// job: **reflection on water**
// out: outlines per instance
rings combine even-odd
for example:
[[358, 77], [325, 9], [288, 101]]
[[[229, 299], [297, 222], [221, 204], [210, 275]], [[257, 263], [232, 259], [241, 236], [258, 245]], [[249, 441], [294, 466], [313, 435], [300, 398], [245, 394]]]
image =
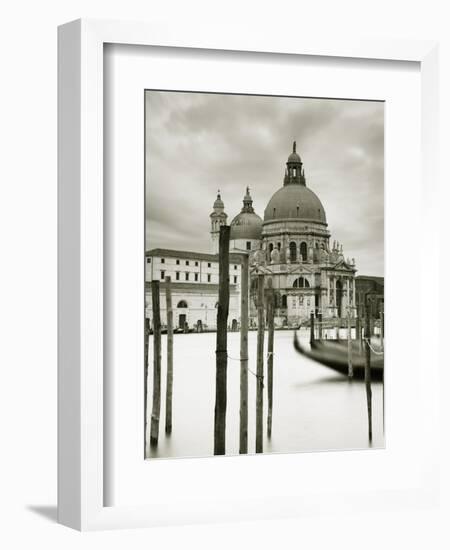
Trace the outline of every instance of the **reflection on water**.
[[[365, 386], [363, 382], [352, 381], [313, 361], [298, 354], [293, 348], [293, 332], [276, 330], [274, 352], [273, 423], [271, 440], [264, 438], [264, 452], [289, 452], [369, 448]], [[215, 398], [215, 333], [200, 334], [179, 334], [174, 337], [173, 431], [169, 437], [164, 432], [164, 424], [166, 336], [162, 335], [162, 400], [159, 442], [157, 448], [147, 448], [147, 455], [152, 458], [206, 456], [213, 455], [214, 402]], [[226, 449], [226, 454], [239, 454], [239, 360], [230, 359], [228, 363]], [[381, 383], [372, 383], [373, 437], [371, 448], [384, 447], [383, 420], [383, 389]], [[253, 453], [255, 446], [256, 378], [249, 372], [249, 452]], [[239, 333], [228, 333], [228, 352], [230, 357], [239, 359]], [[256, 332], [249, 332], [249, 367], [253, 372], [256, 368]], [[153, 341], [150, 337], [149, 400], [151, 405]], [[264, 390], [264, 435], [266, 432], [267, 400], [267, 386]], [[301, 342], [307, 344], [309, 331], [304, 330], [299, 336]]]

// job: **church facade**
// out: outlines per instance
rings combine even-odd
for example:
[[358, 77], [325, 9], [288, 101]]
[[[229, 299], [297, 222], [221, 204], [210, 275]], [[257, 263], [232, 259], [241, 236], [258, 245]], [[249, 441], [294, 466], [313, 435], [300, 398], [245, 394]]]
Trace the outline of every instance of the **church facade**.
[[[288, 157], [282, 186], [273, 194], [266, 207], [263, 219], [255, 212], [250, 191], [247, 186], [241, 211], [230, 222], [230, 280], [232, 287], [232, 298], [231, 311], [234, 320], [240, 321], [239, 307], [240, 285], [240, 258], [244, 252], [249, 255], [251, 279], [250, 324], [256, 324], [255, 298], [256, 294], [257, 274], [264, 274], [267, 287], [270, 279], [275, 297], [275, 326], [296, 326], [309, 317], [311, 312], [322, 314], [323, 318], [356, 316], [355, 281], [356, 267], [354, 259], [345, 259], [342, 245], [332, 239], [328, 227], [325, 209], [317, 195], [307, 186], [304, 168], [294, 141], [292, 153]], [[209, 255], [157, 249], [147, 252], [147, 258], [153, 258], [167, 266], [170, 259], [182, 257], [186, 263], [186, 254], [193, 257], [187, 260], [199, 264], [202, 257], [206, 259], [210, 275], [206, 271], [181, 282], [175, 270], [171, 279], [177, 283], [177, 298], [188, 305], [188, 300], [182, 299], [183, 283], [189, 283], [189, 294], [193, 303], [197, 288], [202, 297], [202, 306], [205, 311], [215, 308], [217, 301], [218, 248], [220, 227], [226, 224], [228, 218], [222, 198], [218, 192], [210, 218], [211, 251]], [[147, 274], [146, 281], [162, 277], [161, 269]], [[151, 317], [150, 293], [146, 290], [147, 315]], [[215, 328], [215, 317], [210, 314], [209, 328]]]

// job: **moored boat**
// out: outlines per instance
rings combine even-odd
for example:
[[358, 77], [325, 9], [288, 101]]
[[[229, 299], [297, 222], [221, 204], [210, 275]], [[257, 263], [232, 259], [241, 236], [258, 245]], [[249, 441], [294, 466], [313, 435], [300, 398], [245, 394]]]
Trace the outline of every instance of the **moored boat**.
[[[312, 342], [310, 351], [300, 344], [296, 333], [294, 333], [294, 348], [301, 354], [344, 375], [348, 375], [348, 358], [347, 341], [329, 341], [325, 340]], [[353, 378], [359, 380], [363, 380], [365, 376], [365, 353], [359, 350], [359, 346], [357, 342], [352, 342], [352, 356]], [[384, 372], [384, 353], [380, 351], [376, 353], [371, 353], [370, 370], [372, 381], [382, 381]]]

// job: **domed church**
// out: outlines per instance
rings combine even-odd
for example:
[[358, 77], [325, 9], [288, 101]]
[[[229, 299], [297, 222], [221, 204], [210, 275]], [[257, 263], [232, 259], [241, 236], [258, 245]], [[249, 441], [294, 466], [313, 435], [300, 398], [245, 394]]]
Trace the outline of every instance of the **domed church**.
[[[241, 212], [232, 220], [230, 234], [230, 252], [248, 252], [250, 256], [251, 274], [251, 289], [256, 290], [256, 274], [265, 273], [267, 282], [270, 278], [275, 294], [275, 321], [279, 326], [294, 325], [309, 317], [312, 310], [316, 315], [321, 312], [324, 318], [347, 316], [348, 312], [355, 317], [355, 261], [344, 258], [343, 246], [334, 241], [331, 245], [325, 209], [317, 195], [307, 187], [304, 167], [294, 142], [292, 151], [287, 160], [284, 177], [283, 186], [274, 193], [266, 206], [263, 219], [254, 211], [252, 198], [247, 187]], [[214, 211], [211, 215], [213, 252], [217, 253], [218, 239], [221, 224], [226, 222], [227, 216], [219, 194], [214, 206]], [[253, 299], [250, 317], [255, 321], [256, 315]]]
[[[229, 322], [231, 330], [240, 324], [240, 266], [242, 253], [249, 253], [252, 298], [256, 295], [257, 274], [264, 273], [267, 287], [270, 279], [275, 293], [275, 323], [277, 327], [296, 326], [313, 312], [326, 318], [346, 316], [349, 311], [353, 317], [356, 312], [355, 289], [355, 260], [344, 259], [343, 247], [335, 241], [331, 244], [325, 209], [317, 195], [307, 186], [304, 168], [294, 142], [292, 151], [287, 160], [282, 187], [275, 192], [266, 206], [263, 220], [255, 211], [249, 187], [246, 188], [241, 210], [230, 222], [230, 293]], [[208, 330], [215, 329], [219, 276], [218, 254], [220, 227], [227, 224], [228, 217], [225, 211], [225, 205], [219, 190], [210, 217], [211, 253], [156, 248], [146, 252], [146, 316], [152, 320], [151, 295], [151, 281], [160, 280], [161, 293], [165, 292], [166, 278], [170, 276], [174, 308], [175, 326], [180, 329]], [[251, 324], [256, 325], [255, 300], [251, 298], [249, 317]], [[165, 298], [160, 294], [162, 324], [166, 323]]]

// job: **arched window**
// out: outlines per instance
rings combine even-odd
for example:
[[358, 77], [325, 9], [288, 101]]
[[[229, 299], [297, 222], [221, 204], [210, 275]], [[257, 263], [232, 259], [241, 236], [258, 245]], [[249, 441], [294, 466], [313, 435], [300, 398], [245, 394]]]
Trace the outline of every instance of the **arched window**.
[[274, 247], [273, 243], [269, 243], [269, 253], [270, 253], [272, 252]]
[[287, 308], [287, 295], [283, 295], [282, 298], [282, 308]]
[[307, 246], [306, 242], [302, 242], [300, 246], [300, 254], [302, 258], [303, 261], [307, 261]]
[[297, 260], [297, 252], [296, 243], [294, 242], [290, 242], [289, 246], [290, 254], [290, 258], [291, 262]]
[[294, 281], [293, 286], [295, 288], [309, 288], [310, 286], [308, 280], [303, 277], [299, 277]]
[[188, 306], [187, 302], [184, 300], [182, 300], [178, 302], [177, 307], [178, 308], [187, 308]]

